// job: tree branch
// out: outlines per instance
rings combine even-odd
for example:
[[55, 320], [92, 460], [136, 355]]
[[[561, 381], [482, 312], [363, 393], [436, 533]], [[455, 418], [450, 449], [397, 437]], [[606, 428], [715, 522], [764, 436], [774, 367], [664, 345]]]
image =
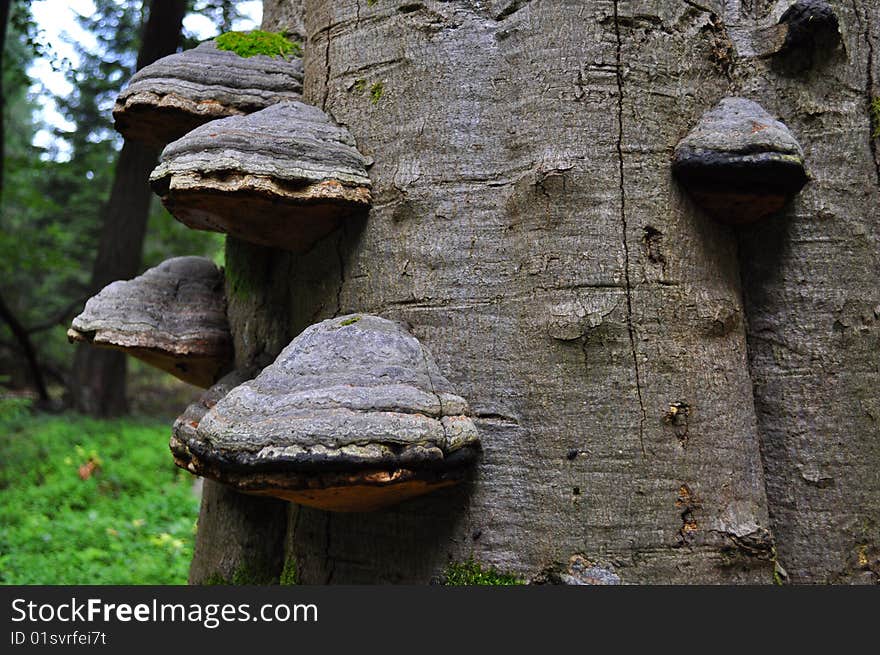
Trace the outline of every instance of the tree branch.
[[49, 397], [40, 367], [37, 360], [35, 350], [27, 332], [7, 305], [1, 293], [0, 296], [0, 318], [9, 325], [10, 329], [19, 345], [21, 351], [29, 366], [34, 385], [41, 401], [48, 401]]
[[66, 324], [69, 317], [83, 302], [89, 298], [88, 294], [75, 299], [66, 306], [44, 321], [24, 329], [29, 335], [44, 331], [53, 327]]

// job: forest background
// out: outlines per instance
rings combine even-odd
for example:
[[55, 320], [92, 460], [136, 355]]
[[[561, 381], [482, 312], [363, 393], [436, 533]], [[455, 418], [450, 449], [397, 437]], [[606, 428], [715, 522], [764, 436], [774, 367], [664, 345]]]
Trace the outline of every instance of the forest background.
[[[121, 355], [105, 386], [113, 392], [100, 403], [87, 403], [78, 392], [89, 366], [66, 339], [66, 329], [87, 299], [112, 279], [126, 279], [174, 255], [204, 255], [223, 265], [223, 236], [190, 230], [175, 221], [146, 189], [146, 178], [138, 168], [149, 167], [159, 153], [134, 151], [113, 129], [111, 112], [115, 96], [140, 65], [226, 31], [255, 29], [260, 23], [261, 3], [229, 0], [92, 0], [32, 2], [13, 0], [0, 6], [2, 35], [2, 177], [0, 181], [0, 533], [0, 584], [185, 584], [199, 502], [199, 484], [174, 466], [166, 447], [171, 420], [199, 393], [197, 389]], [[102, 236], [109, 222], [133, 237], [122, 248], [101, 249]], [[149, 19], [154, 3], [163, 28], [150, 30]]]

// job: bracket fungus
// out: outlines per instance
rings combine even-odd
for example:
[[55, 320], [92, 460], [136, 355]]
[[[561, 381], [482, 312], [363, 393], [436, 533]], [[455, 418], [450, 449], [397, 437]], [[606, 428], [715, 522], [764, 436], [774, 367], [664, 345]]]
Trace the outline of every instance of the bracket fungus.
[[828, 49], [834, 47], [840, 42], [839, 21], [832, 7], [823, 0], [798, 0], [784, 12], [778, 23], [785, 35], [780, 51]]
[[298, 102], [283, 102], [249, 115], [221, 119], [202, 126], [164, 148], [159, 166], [151, 174], [151, 184], [171, 213], [190, 228], [226, 233], [255, 244], [286, 249], [298, 253], [305, 252], [320, 238], [334, 230], [341, 221], [369, 208], [371, 202], [370, 183], [363, 155], [356, 149], [354, 139], [346, 129], [338, 126], [320, 109]]
[[164, 57], [138, 71], [117, 98], [113, 111], [116, 129], [126, 138], [161, 147], [181, 137], [200, 125], [219, 118], [255, 112], [282, 101], [299, 100], [302, 92], [303, 71], [301, 59], [262, 55], [243, 57], [231, 51], [219, 49], [214, 41], [207, 41], [190, 50]]
[[211, 409], [234, 388], [251, 379], [260, 371], [257, 367], [247, 367], [240, 369], [236, 369], [223, 377], [201, 395], [199, 399], [189, 405], [184, 412], [174, 421], [169, 447], [177, 465], [190, 471], [196, 472], [191, 460], [191, 455], [187, 449], [187, 443], [196, 437], [196, 431], [202, 418]]
[[729, 97], [704, 114], [696, 126], [674, 149], [672, 171], [700, 206], [720, 221], [736, 224], [749, 223], [778, 212], [807, 182], [803, 151], [794, 137], [784, 124], [774, 119], [757, 103], [743, 98]]
[[233, 352], [232, 340], [226, 318], [223, 273], [211, 260], [201, 257], [176, 257], [168, 260], [129, 281], [115, 281], [89, 300], [82, 313], [75, 318], [67, 334], [70, 342], [86, 342], [96, 346], [121, 350], [173, 375], [186, 382], [205, 388], [212, 384], [231, 367]]
[[462, 481], [480, 446], [467, 402], [453, 392], [428, 351], [399, 323], [371, 315], [352, 315], [325, 320], [306, 329], [283, 350], [276, 360], [252, 380], [234, 388], [201, 417], [184, 419], [176, 432], [175, 459], [177, 465], [250, 494], [269, 495], [329, 511], [371, 511]]

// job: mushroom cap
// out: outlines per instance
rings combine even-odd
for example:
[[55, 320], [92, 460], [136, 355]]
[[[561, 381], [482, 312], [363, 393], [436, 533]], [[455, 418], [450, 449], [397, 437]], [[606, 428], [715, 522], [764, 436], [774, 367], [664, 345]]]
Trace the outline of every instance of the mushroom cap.
[[117, 281], [110, 284], [87, 302], [82, 313], [74, 319], [68, 333], [69, 340], [90, 343], [97, 346], [122, 350], [187, 382], [202, 387], [209, 387], [229, 368], [232, 360], [232, 340], [226, 320], [223, 273], [211, 260], [201, 257], [178, 257], [167, 260], [130, 281]]
[[750, 222], [779, 211], [791, 197], [803, 187], [807, 180], [803, 152], [798, 142], [784, 124], [774, 119], [758, 104], [748, 99], [731, 97], [724, 99], [712, 109], [704, 114], [690, 133], [676, 146], [673, 157], [673, 172], [702, 206], [722, 221], [737, 223]]
[[365, 167], [365, 159], [356, 149], [354, 139], [346, 129], [338, 126], [320, 109], [300, 102], [282, 102], [252, 114], [216, 120], [201, 126], [166, 147], [150, 179], [153, 187], [171, 213], [189, 227], [226, 233], [251, 243], [305, 252], [320, 238], [333, 230], [343, 218], [367, 209], [370, 203], [370, 180]]
[[207, 412], [211, 409], [235, 387], [252, 378], [260, 371], [258, 367], [246, 367], [240, 369], [236, 369], [224, 376], [208, 389], [194, 402], [189, 405], [184, 412], [175, 421], [172, 428], [172, 435], [169, 442], [169, 447], [178, 466], [191, 470], [191, 456], [187, 449], [187, 443], [196, 437], [196, 431], [201, 420]]
[[126, 138], [160, 147], [183, 136], [196, 127], [214, 119], [257, 111], [278, 102], [300, 99], [302, 90], [303, 72], [301, 60], [261, 55], [244, 58], [231, 51], [219, 50], [213, 41], [207, 41], [192, 49], [164, 57], [138, 70], [117, 98], [113, 111], [116, 129]]
[[324, 321], [306, 329], [283, 350], [276, 360], [255, 378], [234, 388], [199, 419], [197, 428], [179, 431], [176, 438], [185, 443], [189, 459], [176, 455], [178, 465], [236, 487], [239, 491], [276, 496], [323, 509], [342, 511], [369, 511], [460, 481], [477, 452], [480, 443], [465, 400], [454, 393], [428, 351], [399, 323], [371, 315], [350, 315]]

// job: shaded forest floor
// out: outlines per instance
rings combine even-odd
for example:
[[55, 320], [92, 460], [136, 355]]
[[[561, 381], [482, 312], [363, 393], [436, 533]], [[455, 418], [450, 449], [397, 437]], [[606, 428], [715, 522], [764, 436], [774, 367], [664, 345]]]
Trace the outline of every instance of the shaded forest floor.
[[74, 414], [44, 415], [30, 413], [26, 399], [0, 397], [0, 584], [185, 584], [192, 552], [199, 501], [192, 476], [175, 466], [168, 450], [170, 421], [153, 419], [94, 420]]

